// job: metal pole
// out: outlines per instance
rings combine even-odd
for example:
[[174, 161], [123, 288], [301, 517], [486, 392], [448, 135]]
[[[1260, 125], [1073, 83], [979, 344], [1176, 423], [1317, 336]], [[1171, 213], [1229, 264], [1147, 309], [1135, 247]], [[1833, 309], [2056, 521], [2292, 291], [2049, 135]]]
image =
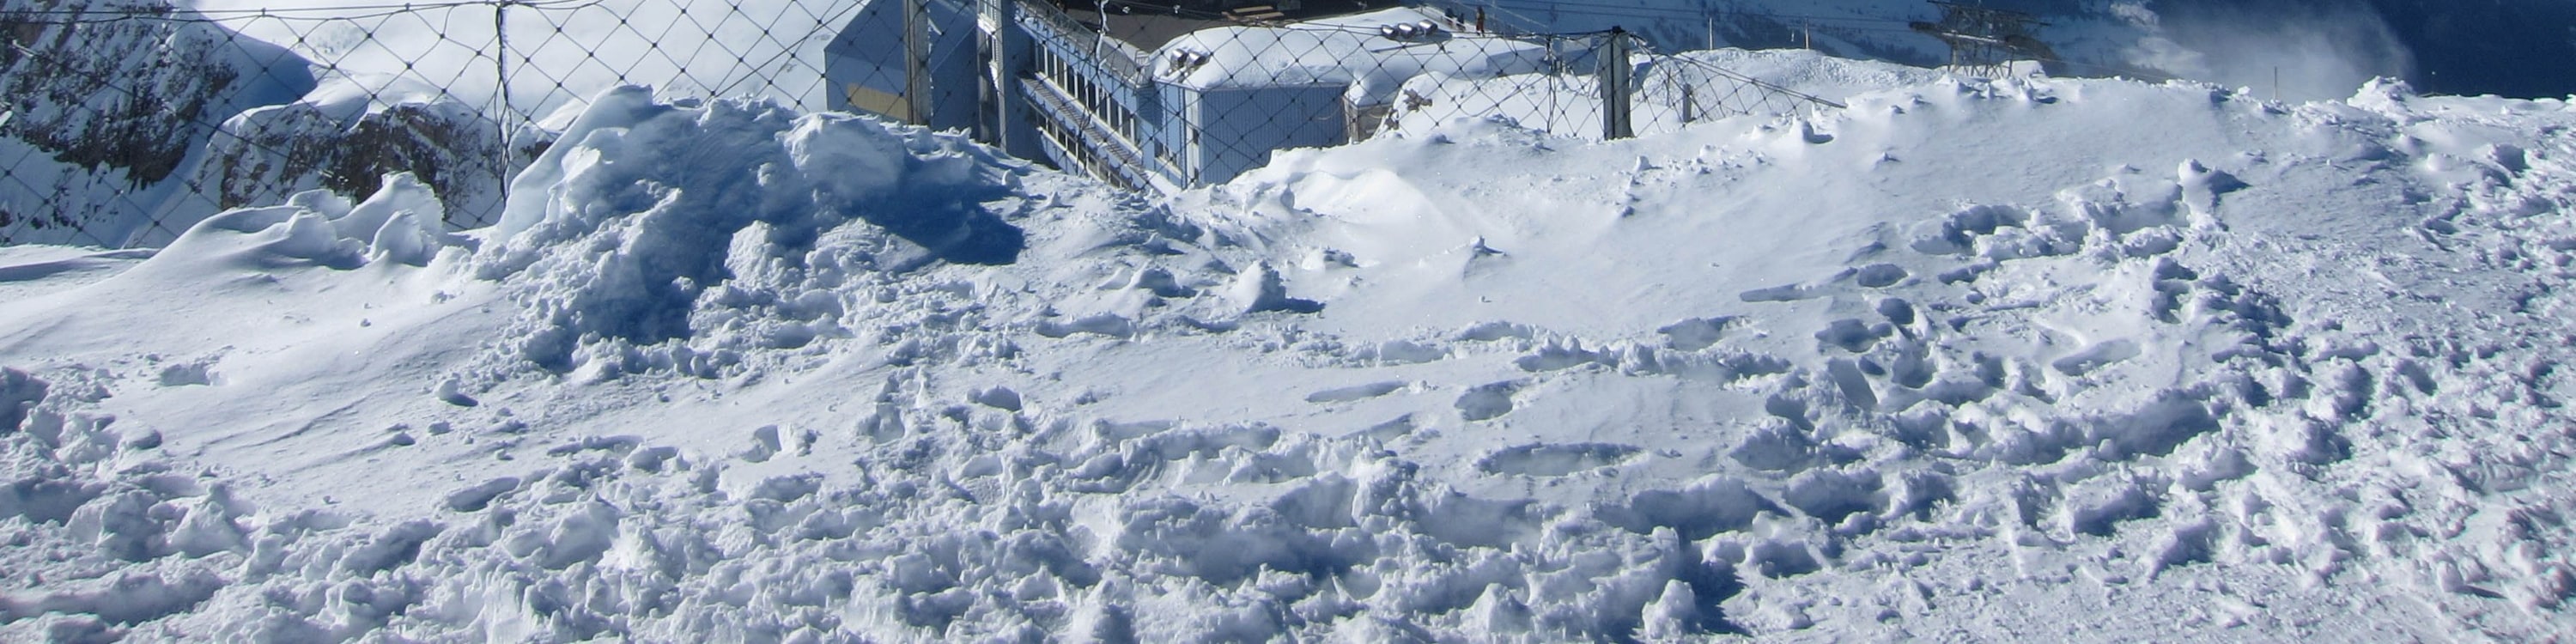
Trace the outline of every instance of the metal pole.
[[493, 117], [499, 125], [502, 145], [506, 155], [512, 126], [503, 115], [511, 113], [510, 92], [506, 68], [506, 59], [508, 50], [506, 38], [506, 12], [512, 2], [504, 1], [494, 5], [494, 18], [496, 43], [494, 59], [498, 104]]
[[[498, 130], [499, 155], [495, 169], [498, 187], [506, 194], [517, 168], [517, 151], [513, 145], [514, 131], [519, 117], [513, 105], [507, 73], [507, 58], [509, 50], [506, 38], [506, 18], [508, 7], [516, 2], [504, 1], [494, 5], [495, 43], [494, 62], [498, 104], [492, 115]], [[499, 213], [476, 213], [476, 217], [490, 217], [483, 223], [496, 223]]]
[[927, 125], [931, 104], [929, 95], [930, 85], [926, 67], [929, 45], [927, 37], [925, 0], [903, 0], [906, 83], [905, 96], [906, 113], [903, 120], [913, 125]]
[[1603, 129], [1605, 139], [1622, 139], [1634, 137], [1630, 117], [1630, 69], [1626, 41], [1627, 35], [1621, 27], [1615, 26], [1610, 29], [1607, 41], [1600, 54], [1598, 76], [1601, 88], [1603, 105]]
[[989, 143], [1006, 151], [1012, 150], [1009, 129], [1013, 119], [1014, 107], [1012, 81], [1020, 76], [1018, 53], [1012, 47], [1013, 28], [1016, 21], [1017, 0], [985, 0], [985, 35], [988, 40], [991, 55], [987, 88], [992, 103], [989, 107], [991, 132]]

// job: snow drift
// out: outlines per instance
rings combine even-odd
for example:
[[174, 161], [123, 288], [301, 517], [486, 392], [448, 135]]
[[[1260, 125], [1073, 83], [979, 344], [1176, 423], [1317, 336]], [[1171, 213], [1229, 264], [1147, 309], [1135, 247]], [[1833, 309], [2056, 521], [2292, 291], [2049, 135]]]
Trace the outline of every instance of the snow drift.
[[[2348, 100], [2288, 106], [2194, 84], [1937, 79], [1851, 93], [1849, 110], [1794, 118], [1730, 119], [1612, 144], [1551, 137], [1499, 120], [1430, 121], [1346, 148], [1292, 152], [1232, 183], [1158, 203], [998, 158], [953, 136], [752, 102], [654, 103], [640, 89], [605, 93], [512, 189], [500, 225], [455, 236], [423, 224], [441, 206], [399, 175], [357, 204], [319, 192], [209, 220], [151, 258], [2, 248], [0, 418], [9, 579], [0, 613], [12, 637], [758, 640], [1665, 640], [1731, 633], [1804, 638], [2131, 639], [2181, 632], [2225, 638], [2540, 639], [2562, 635], [2575, 582], [2565, 325], [2576, 179], [2564, 102], [2422, 97], [2379, 83]], [[1813, 78], [1870, 78], [1812, 57]]]

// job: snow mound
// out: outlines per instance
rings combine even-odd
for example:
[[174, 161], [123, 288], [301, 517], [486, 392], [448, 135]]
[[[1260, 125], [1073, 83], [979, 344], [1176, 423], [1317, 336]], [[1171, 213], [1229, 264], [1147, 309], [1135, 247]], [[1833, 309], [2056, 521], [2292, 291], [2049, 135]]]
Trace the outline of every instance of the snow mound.
[[[900, 272], [936, 259], [969, 264], [1010, 264], [1023, 250], [1025, 233], [984, 208], [981, 202], [1010, 194], [1010, 174], [990, 153], [917, 132], [908, 137], [858, 117], [794, 114], [768, 103], [723, 101], [685, 105], [654, 104], [640, 87], [604, 94], [516, 184], [481, 275], [519, 285], [514, 296], [534, 315], [514, 330], [525, 358], [560, 372], [593, 366], [620, 371], [652, 365], [702, 368], [701, 352], [717, 360], [746, 343], [793, 349], [819, 336], [847, 332], [833, 324], [845, 306], [833, 288], [873, 270]], [[723, 336], [695, 349], [679, 343], [643, 356], [637, 349], [697, 337], [700, 330]], [[864, 234], [839, 228], [848, 221], [865, 221]]]
[[159, 254], [170, 259], [144, 267], [147, 272], [169, 270], [188, 263], [215, 262], [242, 269], [259, 270], [306, 264], [349, 269], [380, 261], [418, 266], [428, 264], [441, 250], [464, 241], [445, 231], [442, 204], [425, 184], [409, 174], [385, 175], [380, 186], [366, 200], [353, 204], [337, 194], [319, 190], [304, 191], [289, 198], [286, 205], [229, 210], [197, 223]]
[[[1280, 294], [1276, 274], [1255, 264], [1245, 272], [1197, 247], [1202, 232], [1131, 200], [1107, 209], [1067, 209], [1067, 201], [1112, 198], [1097, 187], [1044, 175], [955, 136], [848, 115], [798, 115], [768, 102], [654, 103], [642, 88], [624, 88], [600, 96], [533, 168], [516, 179], [506, 214], [477, 260], [476, 275], [502, 283], [524, 314], [508, 335], [518, 340], [503, 362], [531, 362], [552, 371], [608, 375], [646, 370], [670, 370], [707, 376], [732, 373], [746, 351], [826, 353], [817, 340], [848, 339], [891, 344], [916, 323], [947, 325], [956, 305], [1013, 312], [1006, 323], [1052, 338], [1082, 333], [1124, 337], [1137, 333], [1147, 307], [1168, 309], [1156, 324], [1195, 328], [1251, 312], [1314, 307]], [[1034, 256], [1060, 283], [1054, 301], [926, 277], [922, 273], [969, 266], [1011, 266]], [[995, 338], [988, 347], [959, 349], [1006, 357], [1011, 342]], [[1155, 257], [1197, 258], [1185, 266], [1161, 267]]]

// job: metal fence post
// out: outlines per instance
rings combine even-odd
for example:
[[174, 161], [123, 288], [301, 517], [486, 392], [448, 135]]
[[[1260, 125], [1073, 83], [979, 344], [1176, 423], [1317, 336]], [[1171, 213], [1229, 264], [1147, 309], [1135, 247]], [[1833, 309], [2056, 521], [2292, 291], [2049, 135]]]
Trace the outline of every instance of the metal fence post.
[[[513, 144], [518, 118], [512, 102], [507, 60], [510, 50], [507, 38], [507, 10], [516, 2], [505, 0], [494, 5], [493, 12], [495, 39], [495, 51], [493, 56], [497, 98], [492, 117], [498, 130], [499, 158], [495, 166], [497, 184], [506, 192], [518, 167], [517, 151]], [[498, 214], [490, 215], [497, 221]]]
[[1610, 30], [1605, 44], [1599, 54], [1598, 76], [1603, 104], [1603, 135], [1605, 139], [1633, 138], [1631, 119], [1631, 70], [1626, 40], [1628, 36], [1621, 27], [1614, 26]]
[[978, 0], [978, 28], [982, 53], [985, 57], [984, 82], [980, 84], [981, 97], [979, 128], [983, 130], [982, 140], [986, 143], [1005, 150], [1010, 150], [1007, 132], [1010, 112], [1006, 100], [1010, 93], [1009, 82], [1019, 76], [1013, 66], [1014, 60], [1008, 46], [1007, 30], [1012, 21], [1010, 10], [1017, 0]]
[[927, 125], [931, 106], [930, 87], [927, 66], [930, 46], [927, 30], [926, 0], [903, 0], [905, 63], [905, 122], [916, 125]]

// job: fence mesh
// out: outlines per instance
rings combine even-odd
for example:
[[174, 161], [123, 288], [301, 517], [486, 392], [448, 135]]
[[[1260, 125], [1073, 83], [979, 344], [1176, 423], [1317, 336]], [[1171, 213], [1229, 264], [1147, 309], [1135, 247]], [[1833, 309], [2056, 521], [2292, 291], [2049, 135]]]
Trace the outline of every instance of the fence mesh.
[[508, 179], [543, 151], [588, 97], [619, 84], [653, 85], [667, 101], [749, 96], [809, 111], [856, 111], [969, 134], [1017, 155], [1139, 189], [1171, 190], [1222, 181], [1267, 163], [1274, 149], [1342, 144], [1466, 117], [1499, 117], [1559, 134], [1600, 138], [1617, 110], [1642, 134], [1739, 114], [1783, 115], [1832, 104], [1689, 55], [1655, 52], [1634, 36], [1610, 32], [1551, 33], [1503, 6], [1399, 5], [1368, 0], [1236, 0], [1230, 4], [1190, 0], [478, 0], [399, 4], [314, 0], [284, 6], [247, 0], [0, 0], [0, 243], [65, 243], [116, 247], [165, 244], [194, 222], [228, 207], [274, 204], [312, 188], [364, 199], [387, 174], [409, 172], [441, 197], [451, 227], [480, 227], [498, 217]]

